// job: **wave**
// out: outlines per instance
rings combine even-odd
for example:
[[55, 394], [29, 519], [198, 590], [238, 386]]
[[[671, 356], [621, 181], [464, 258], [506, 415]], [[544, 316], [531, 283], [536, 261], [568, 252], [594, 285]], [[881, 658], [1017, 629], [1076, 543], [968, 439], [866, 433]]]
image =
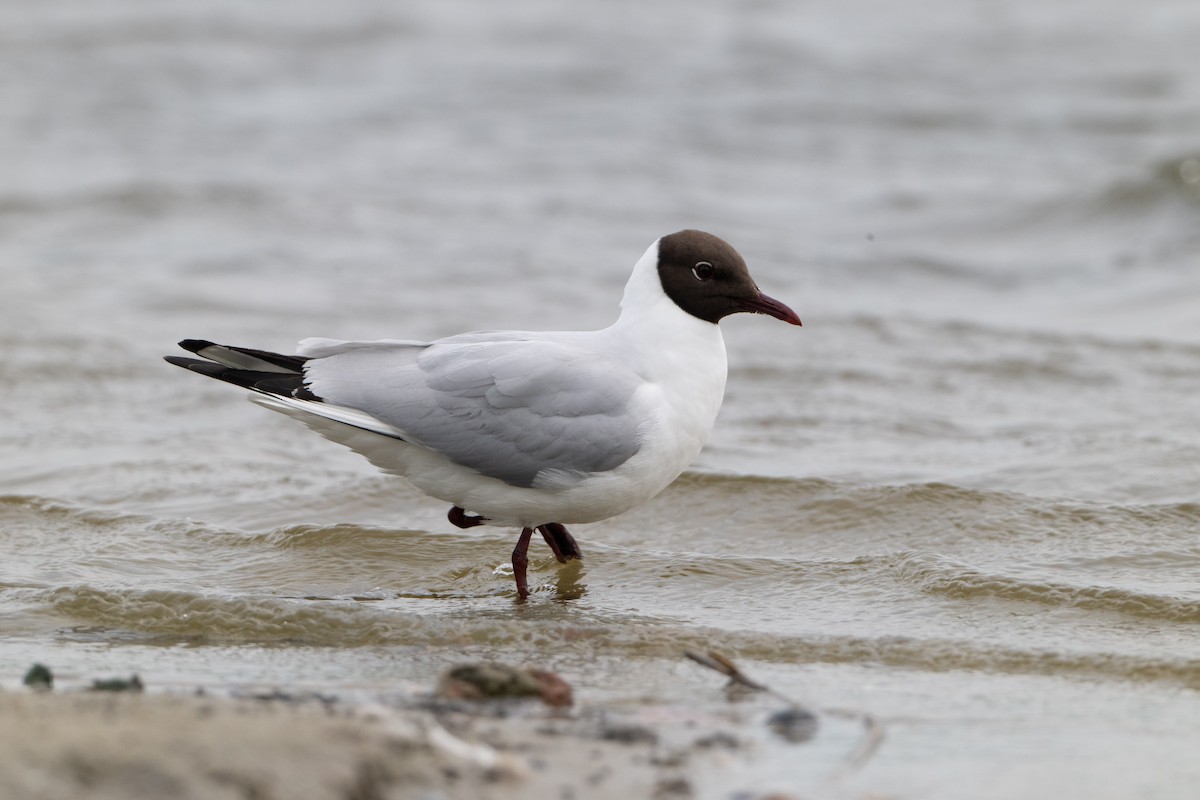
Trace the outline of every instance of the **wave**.
[[[1010, 533], [1039, 527], [1064, 534], [1075, 528], [1101, 535], [1105, 529], [1193, 531], [1200, 523], [1200, 502], [1189, 501], [1155, 504], [1116, 504], [1080, 501], [963, 486], [938, 481], [869, 485], [812, 477], [799, 478], [692, 471], [683, 474], [667, 491], [667, 497], [682, 496], [683, 503], [655, 503], [644, 507], [647, 514], [663, 513], [708, 518], [713, 507], [777, 511], [781, 520], [806, 530], [838, 529], [887, 519], [892, 528], [916, 517], [929, 523], [971, 517], [977, 524], [976, 533]], [[434, 535], [438, 540], [468, 547], [490, 537], [509, 538], [499, 527], [464, 533], [439, 529], [435, 532], [346, 523], [324, 525], [300, 524], [252, 532], [210, 526], [192, 519], [171, 519], [106, 507], [83, 505], [40, 495], [0, 494], [0, 515], [21, 515], [50, 522], [105, 527], [148, 527], [156, 534], [168, 530], [248, 544], [263, 544], [279, 548], [338, 548], [370, 540], [388, 541]], [[390, 495], [394, 488], [390, 481], [379, 480], [362, 500], [371, 501], [371, 494]]]
[[[865, 485], [814, 478], [792, 478], [689, 472], [680, 477], [659, 499], [639, 510], [636, 528], [659, 531], [654, 540], [631, 539], [631, 549], [648, 553], [665, 541], [672, 557], [686, 557], [690, 542], [707, 543], [729, 526], [755, 529], [755, 538], [738, 543], [738, 554], [785, 563], [795, 553], [804, 561], [804, 545], [836, 536], [863, 552], [911, 553], [955, 547], [982, 552], [1046, 553], [1046, 565], [1069, 569], [1132, 567], [1147, 553], [1157, 553], [1156, 566], [1195, 566], [1200, 550], [1192, 542], [1200, 522], [1200, 503], [1116, 504], [1049, 498], [935, 482], [883, 485]], [[495, 527], [460, 533], [445, 526], [424, 530], [347, 523], [291, 525], [253, 532], [222, 527], [189, 518], [174, 519], [99, 507], [88, 507], [34, 495], [0, 495], [0, 519], [7, 523], [0, 537], [11, 541], [23, 531], [34, 531], [30, 546], [55, 546], [55, 542], [87, 543], [89, 533], [119, 534], [130, 550], [151, 542], [163, 553], [179, 548], [187, 558], [206, 551], [213, 557], [245, 558], [247, 550], [367, 562], [374, 560], [434, 564], [452, 555], [488, 556], [511, 545], [513, 531]], [[381, 480], [361, 500], [371, 502], [374, 493], [389, 495], [392, 486]], [[601, 523], [601, 530], [627, 531], [630, 525]]]
[[1141, 177], [1117, 181], [1104, 189], [1096, 196], [1095, 204], [1097, 208], [1121, 214], [1156, 210], [1162, 202], [1193, 204], [1200, 204], [1200, 153], [1189, 153], [1184, 155], [1160, 160], [1154, 163]]
[[892, 559], [893, 573], [900, 580], [924, 592], [958, 600], [996, 600], [1036, 604], [1061, 608], [1073, 608], [1139, 617], [1174, 623], [1200, 623], [1200, 600], [1141, 592], [1113, 586], [1075, 585], [1050, 580], [1040, 581], [1022, 577], [991, 574], [951, 560], [929, 554], [913, 553], [896, 556]]
[[176, 213], [213, 210], [222, 214], [241, 213], [268, 205], [274, 200], [261, 189], [247, 184], [214, 182], [190, 186], [140, 181], [103, 188], [58, 195], [41, 195], [25, 193], [0, 194], [0, 217], [51, 217], [74, 212], [126, 215], [156, 218]]
[[36, 495], [14, 494], [0, 495], [0, 515], [25, 514], [43, 517], [47, 520], [69, 520], [84, 524], [102, 526], [115, 526], [131, 520], [149, 518], [123, 512], [88, 507], [54, 498]]
[[1189, 271], [1179, 268], [1193, 259], [1200, 244], [1200, 234], [1195, 223], [1200, 204], [1200, 156], [1195, 152], [1147, 163], [1138, 174], [1118, 178], [1080, 193], [1062, 196], [1024, 209], [993, 230], [994, 234], [1007, 237], [1019, 232], [1024, 248], [1037, 247], [1043, 257], [1029, 260], [1031, 266], [1044, 271], [1048, 262], [1073, 263], [1071, 270], [1093, 271], [1099, 266], [1118, 280], [1143, 272], [1134, 268], [1155, 265], [1172, 268], [1166, 276], [1185, 277]]
[[870, 637], [815, 635], [790, 636], [685, 626], [648, 619], [621, 618], [618, 624], [600, 614], [555, 609], [526, 616], [484, 611], [470, 615], [430, 615], [346, 600], [315, 602], [263, 597], [223, 598], [183, 591], [110, 591], [87, 587], [60, 587], [52, 590], [22, 591], [22, 600], [44, 602], [81, 625], [61, 632], [61, 637], [161, 643], [290, 645], [324, 647], [510, 648], [518, 641], [523, 648], [541, 648], [578, 657], [619, 656], [641, 658], [677, 658], [686, 650], [717, 650], [738, 658], [774, 663], [825, 663], [878, 665], [934, 672], [973, 670], [990, 672], [1103, 678], [1166, 683], [1200, 689], [1200, 658], [1154, 657], [1108, 652], [1076, 652], [1023, 649], [985, 642], [903, 636]]
[[[993, 232], [1001, 234], [1019, 229], [1029, 232], [1043, 231], [1056, 233], [1060, 236], [1076, 231], [1093, 231], [1103, 239], [1118, 239], [1128, 234], [1130, 228], [1152, 219], [1164, 222], [1175, 221], [1179, 226], [1155, 229], [1156, 234], [1171, 233], [1191, 242], [1200, 241], [1194, 225], [1194, 216], [1200, 203], [1200, 153], [1188, 152], [1183, 154], [1145, 163], [1138, 173], [1122, 176], [1094, 186], [1083, 192], [1075, 192], [1031, 205], [1005, 220], [993, 218], [991, 223], [1002, 222]], [[1099, 227], [1099, 223], [1108, 223], [1107, 227]]]
[[41, 601], [70, 620], [107, 630], [134, 632], [151, 641], [161, 638], [165, 641], [282, 643], [350, 647], [378, 644], [413, 642], [430, 632], [422, 630], [420, 616], [391, 613], [375, 613], [370, 607], [349, 600], [315, 603], [267, 597], [209, 596], [199, 592], [179, 590], [105, 589], [87, 586], [66, 586], [42, 591], [22, 592], [19, 596], [26, 601]]
[[84, 17], [72, 20], [71, 24], [39, 30], [37, 36], [22, 35], [21, 29], [7, 30], [0, 41], [7, 48], [31, 47], [63, 49], [72, 52], [83, 50], [148, 46], [173, 46], [206, 45], [213, 43], [272, 47], [339, 50], [344, 48], [370, 46], [382, 42], [413, 37], [416, 26], [403, 15], [381, 13], [366, 21], [347, 21], [334, 14], [314, 26], [307, 18], [286, 20], [274, 16], [267, 19], [237, 18], [154, 19], [140, 13], [125, 19], [118, 13], [96, 19]]
[[1085, 527], [1090, 534], [1111, 528], [1128, 532], [1132, 529], [1190, 531], [1200, 524], [1200, 502], [1117, 505], [1099, 502], [1092, 503], [1028, 495], [1017, 492], [981, 489], [935, 481], [878, 485], [862, 485], [819, 478], [792, 478], [688, 472], [675, 482], [669, 491], [726, 501], [732, 497], [741, 498], [740, 504], [790, 504], [790, 520], [810, 531], [816, 529], [844, 530], [849, 526], [886, 520], [895, 528], [912, 519], [931, 525], [942, 520], [967, 525], [965, 518], [975, 521], [975, 533], [1011, 534], [1015, 530], [1042, 528], [1051, 533]]

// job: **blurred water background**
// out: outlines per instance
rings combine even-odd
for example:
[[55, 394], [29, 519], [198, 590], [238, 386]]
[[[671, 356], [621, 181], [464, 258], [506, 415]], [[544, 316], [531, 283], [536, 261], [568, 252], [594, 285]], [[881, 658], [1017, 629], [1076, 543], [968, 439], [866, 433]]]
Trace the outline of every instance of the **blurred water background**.
[[[9, 685], [36, 659], [53, 665], [65, 681], [134, 670], [159, 687], [278, 685], [367, 694], [427, 685], [445, 664], [467, 656], [539, 663], [562, 672], [589, 704], [722, 706], [714, 677], [679, 659], [682, 647], [720, 648], [768, 684], [817, 708], [873, 715], [888, 731], [879, 752], [856, 773], [822, 784], [844, 743], [825, 739], [760, 754], [760, 781], [816, 796], [941, 798], [980, 797], [1192, 798], [1200, 778], [1200, 57], [1200, 7], [1192, 0], [927, 0], [917, 6], [865, 0], [554, 3], [547, 0], [302, 3], [6, 1], [0, 11], [0, 674]], [[303, 336], [432, 338], [474, 328], [600, 328], [611, 321], [630, 266], [654, 238], [685, 226], [711, 230], [741, 249], [763, 289], [798, 310], [804, 329], [743, 316], [724, 323], [732, 367], [724, 412], [695, 468], [644, 509], [575, 530], [587, 560], [564, 572], [542, 551], [532, 563], [533, 600], [521, 607], [503, 570], [515, 531], [452, 529], [443, 508], [291, 421], [242, 401], [237, 391], [162, 364], [179, 338], [197, 337], [288, 352]], [[732, 784], [715, 779], [699, 796], [726, 797]]]

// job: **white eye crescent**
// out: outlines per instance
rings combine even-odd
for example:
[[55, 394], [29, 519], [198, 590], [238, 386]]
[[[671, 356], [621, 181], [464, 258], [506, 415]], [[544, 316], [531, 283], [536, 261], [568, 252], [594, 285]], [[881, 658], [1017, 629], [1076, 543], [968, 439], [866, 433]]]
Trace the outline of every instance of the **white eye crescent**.
[[705, 261], [700, 261], [692, 269], [693, 274], [697, 280], [704, 282], [710, 280], [713, 276], [715, 272], [714, 266], [709, 262]]

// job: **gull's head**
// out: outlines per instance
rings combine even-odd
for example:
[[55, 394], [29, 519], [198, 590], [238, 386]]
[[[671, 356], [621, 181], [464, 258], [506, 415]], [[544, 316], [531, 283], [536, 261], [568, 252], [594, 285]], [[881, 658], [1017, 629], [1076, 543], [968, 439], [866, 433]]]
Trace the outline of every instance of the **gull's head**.
[[782, 303], [762, 293], [751, 277], [744, 260], [734, 248], [718, 237], [698, 230], [684, 230], [662, 237], [657, 243], [657, 272], [663, 291], [679, 308], [695, 317], [714, 324], [730, 314], [741, 312], [765, 314], [798, 326], [802, 324], [795, 312]]

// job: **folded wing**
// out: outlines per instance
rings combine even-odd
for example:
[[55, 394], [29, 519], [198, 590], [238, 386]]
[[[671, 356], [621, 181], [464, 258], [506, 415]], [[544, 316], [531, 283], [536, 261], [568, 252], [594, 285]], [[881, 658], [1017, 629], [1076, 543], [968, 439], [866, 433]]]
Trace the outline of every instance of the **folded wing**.
[[309, 359], [305, 366], [306, 387], [327, 404], [354, 409], [378, 420], [406, 441], [435, 450], [455, 462], [518, 487], [571, 484], [585, 475], [615, 469], [638, 451], [641, 437], [630, 407], [641, 380], [622, 365], [560, 342], [473, 333], [425, 345], [398, 342], [360, 343], [324, 350], [331, 354]]

